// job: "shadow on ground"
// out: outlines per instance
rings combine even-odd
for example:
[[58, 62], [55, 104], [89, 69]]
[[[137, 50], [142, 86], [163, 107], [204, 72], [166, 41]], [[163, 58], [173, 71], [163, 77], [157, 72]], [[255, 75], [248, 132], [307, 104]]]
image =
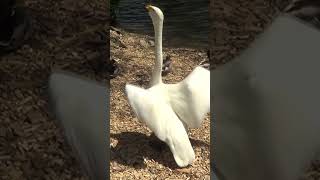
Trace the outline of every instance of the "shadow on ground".
[[[116, 146], [111, 148], [111, 161], [116, 161], [121, 164], [128, 166], [132, 166], [135, 168], [145, 168], [146, 166], [143, 159], [153, 160], [163, 165], [164, 166], [174, 170], [180, 168], [176, 164], [174, 160], [173, 156], [169, 148], [165, 143], [161, 141], [153, 134], [149, 136], [141, 133], [135, 132], [124, 132], [116, 134], [110, 134], [110, 137], [116, 139], [118, 142]], [[211, 146], [206, 143], [202, 141], [189, 138], [193, 147], [206, 146]]]

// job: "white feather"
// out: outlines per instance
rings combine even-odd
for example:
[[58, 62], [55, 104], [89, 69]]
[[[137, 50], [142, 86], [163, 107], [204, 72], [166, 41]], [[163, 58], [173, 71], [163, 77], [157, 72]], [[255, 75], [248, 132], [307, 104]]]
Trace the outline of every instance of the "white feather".
[[152, 90], [152, 88], [147, 90], [131, 85], [126, 85], [126, 92], [131, 106], [138, 117], [138, 119], [145, 123], [155, 134], [158, 138], [166, 143], [169, 147], [173, 155], [176, 162], [180, 167], [184, 167], [192, 163], [195, 158], [195, 155], [187, 134], [182, 123], [173, 111], [169, 104], [166, 103], [162, 98], [162, 96], [156, 96]]

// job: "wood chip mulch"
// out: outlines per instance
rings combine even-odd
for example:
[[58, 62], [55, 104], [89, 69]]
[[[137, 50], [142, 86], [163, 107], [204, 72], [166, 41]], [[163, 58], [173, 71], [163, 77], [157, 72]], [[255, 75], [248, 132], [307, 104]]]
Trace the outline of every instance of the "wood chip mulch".
[[26, 0], [25, 3], [32, 19], [33, 31], [31, 39], [22, 47], [16, 51], [0, 57], [0, 180], [49, 179], [55, 180], [60, 179], [87, 179], [62, 135], [61, 131], [50, 114], [48, 106], [47, 81], [52, 67], [59, 68], [70, 71], [99, 80], [105, 79], [108, 74], [96, 70], [97, 64], [107, 60], [109, 56], [107, 47], [108, 27], [107, 2], [103, 0], [56, 1], [52, 0], [45, 1], [33, 0]]

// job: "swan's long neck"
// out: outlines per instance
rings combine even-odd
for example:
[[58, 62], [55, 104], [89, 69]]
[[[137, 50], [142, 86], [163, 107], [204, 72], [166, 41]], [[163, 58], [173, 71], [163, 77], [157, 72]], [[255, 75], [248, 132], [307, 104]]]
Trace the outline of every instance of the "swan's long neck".
[[155, 34], [155, 62], [154, 67], [152, 73], [151, 82], [151, 86], [161, 83], [162, 83], [162, 76], [161, 76], [163, 60], [162, 49], [162, 34], [163, 24], [163, 20], [159, 19], [161, 20], [155, 21], [153, 19], [153, 23]]

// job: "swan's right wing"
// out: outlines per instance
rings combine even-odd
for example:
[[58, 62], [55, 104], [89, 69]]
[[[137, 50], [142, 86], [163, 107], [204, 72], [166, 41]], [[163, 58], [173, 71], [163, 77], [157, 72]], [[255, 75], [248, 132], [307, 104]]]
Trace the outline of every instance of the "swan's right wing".
[[184, 80], [177, 84], [171, 85], [166, 85], [169, 93], [171, 106], [182, 121], [192, 128], [196, 128], [200, 127], [204, 118], [206, 114], [210, 112], [210, 71], [204, 68], [200, 67], [196, 67]]
[[126, 85], [126, 93], [130, 104], [133, 110], [137, 116], [139, 120], [143, 121], [155, 134], [159, 139], [165, 142], [169, 147], [173, 155], [176, 162], [180, 167], [184, 167], [192, 163], [195, 159], [195, 155], [186, 131], [182, 123], [178, 118], [170, 106], [165, 101], [155, 94], [147, 90], [134, 86], [130, 85]]

